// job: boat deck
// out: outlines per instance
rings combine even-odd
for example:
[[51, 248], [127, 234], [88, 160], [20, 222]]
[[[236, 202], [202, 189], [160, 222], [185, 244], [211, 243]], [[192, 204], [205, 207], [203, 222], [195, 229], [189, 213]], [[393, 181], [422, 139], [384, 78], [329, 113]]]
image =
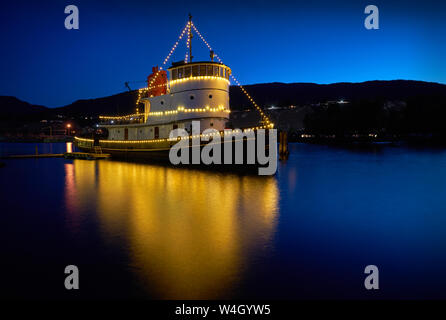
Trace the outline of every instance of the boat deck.
[[77, 152], [76, 152], [72, 152], [68, 153], [64, 153], [64, 158], [69, 159], [82, 159], [91, 160], [106, 159], [111, 157], [111, 155], [110, 154], [98, 153]]

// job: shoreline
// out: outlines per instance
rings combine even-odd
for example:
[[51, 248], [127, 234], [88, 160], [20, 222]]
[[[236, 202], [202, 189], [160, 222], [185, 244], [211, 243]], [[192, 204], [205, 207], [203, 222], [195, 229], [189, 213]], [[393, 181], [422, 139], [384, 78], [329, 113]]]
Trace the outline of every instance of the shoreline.
[[[287, 142], [290, 144], [298, 143], [345, 147], [365, 148], [368, 147], [389, 146], [396, 147], [402, 146], [427, 147], [446, 148], [446, 140], [434, 139], [397, 139], [391, 140], [377, 139], [373, 140], [361, 139], [347, 139], [325, 138], [300, 138], [296, 139], [291, 139]], [[75, 139], [56, 139], [52, 140], [32, 139], [0, 139], [0, 143], [44, 143], [44, 144], [73, 142]]]
[[19, 138], [15, 138], [15, 139], [0, 137], [0, 143], [56, 143], [73, 142], [74, 138], [73, 137], [59, 138], [22, 138], [24, 139]]

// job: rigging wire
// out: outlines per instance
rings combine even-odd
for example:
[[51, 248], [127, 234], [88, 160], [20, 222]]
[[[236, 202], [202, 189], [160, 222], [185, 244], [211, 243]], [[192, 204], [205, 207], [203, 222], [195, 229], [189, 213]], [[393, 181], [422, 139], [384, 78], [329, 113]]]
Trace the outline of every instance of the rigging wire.
[[[169, 53], [164, 60], [161, 66], [157, 71], [146, 88], [138, 89], [138, 97], [136, 103], [136, 114], [130, 116], [140, 116], [144, 114], [139, 112], [139, 108], [138, 108], [141, 98], [142, 94], [155, 87], [152, 86], [152, 85], [172, 55], [175, 51], [180, 41], [183, 37], [187, 30], [188, 34], [186, 44], [188, 50], [190, 49], [192, 34], [192, 29], [194, 30], [206, 46], [213, 52], [213, 56], [221, 63], [224, 64], [221, 58], [217, 55], [209, 44], [205, 39], [193, 22], [190, 19], [182, 30], [177, 40], [172, 47]], [[260, 114], [263, 122], [267, 128], [273, 128], [274, 124], [270, 121], [269, 117], [265, 114], [263, 110], [255, 101], [232, 73], [231, 72], [231, 77], [237, 85], [247, 97]], [[189, 58], [192, 59], [192, 57], [188, 57], [188, 52], [186, 52], [185, 59], [186, 64]], [[129, 82], [125, 82], [125, 85], [130, 91]]]
[[[272, 128], [274, 127], [274, 125], [270, 120], [268, 116], [263, 112], [263, 110], [254, 100], [233, 74], [231, 72], [231, 77], [235, 82], [241, 89], [243, 93], [244, 93], [260, 114], [264, 123], [265, 123], [267, 127]], [[193, 22], [191, 22], [193, 28], [200, 38], [211, 51], [215, 51], [212, 48], [199, 31]], [[214, 52], [214, 56], [220, 63], [224, 64], [221, 58]]]
[[[185, 33], [190, 27], [190, 22], [188, 22], [184, 28], [183, 28], [181, 33], [174, 45], [172, 47], [169, 53], [164, 60], [161, 67], [159, 69], [155, 74], [149, 84], [148, 82], [148, 87], [146, 88], [142, 88], [138, 90], [138, 97], [136, 103], [136, 107], [138, 112], [138, 105], [139, 105], [142, 93], [147, 91], [153, 88], [152, 85], [157, 77], [172, 55], [175, 51], [180, 41], [183, 37]], [[139, 114], [139, 112], [136, 113]]]

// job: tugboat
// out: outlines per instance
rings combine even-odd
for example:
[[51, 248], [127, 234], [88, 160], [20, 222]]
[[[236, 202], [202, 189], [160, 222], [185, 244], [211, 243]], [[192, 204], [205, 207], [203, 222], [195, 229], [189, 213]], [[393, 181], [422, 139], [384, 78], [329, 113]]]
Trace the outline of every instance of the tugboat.
[[[231, 126], [229, 119], [230, 112], [229, 95], [230, 79], [234, 80], [260, 114], [261, 120], [258, 126], [250, 128], [242, 128], [237, 131], [242, 133], [251, 132], [255, 140], [259, 129], [271, 130], [274, 125], [232, 74], [231, 69], [221, 61], [192, 22], [192, 18], [189, 14], [189, 20], [161, 67], [152, 67], [152, 73], [147, 78], [148, 87], [139, 89], [135, 114], [120, 116], [99, 116], [102, 122], [100, 126], [108, 130], [108, 137], [102, 140], [79, 137], [75, 137], [75, 145], [84, 152], [91, 152], [100, 148], [101, 152], [110, 154], [114, 157], [133, 159], [141, 158], [155, 160], [164, 160], [169, 159], [169, 150], [180, 140], [190, 140], [192, 148], [193, 140], [206, 137], [208, 141], [210, 136], [218, 135], [223, 138], [228, 134], [236, 134], [227, 131]], [[210, 61], [193, 62], [192, 49], [192, 29], [209, 49]], [[165, 71], [163, 68], [186, 33], [187, 35], [186, 45], [188, 50], [183, 61], [173, 63]], [[179, 137], [170, 136], [171, 130], [182, 129], [188, 134]], [[201, 148], [210, 142], [200, 141]], [[212, 134], [206, 133], [205, 129], [214, 129]], [[138, 112], [143, 103], [143, 112]], [[246, 134], [242, 139], [246, 140]]]

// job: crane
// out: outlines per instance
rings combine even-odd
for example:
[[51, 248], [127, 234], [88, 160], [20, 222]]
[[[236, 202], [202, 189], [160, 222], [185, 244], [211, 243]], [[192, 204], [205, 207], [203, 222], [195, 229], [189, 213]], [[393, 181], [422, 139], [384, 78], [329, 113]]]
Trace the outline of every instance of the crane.
[[124, 82], [125, 87], [130, 91], [132, 91], [131, 86], [130, 88], [130, 83], [146, 83], [146, 81], [128, 81]]

